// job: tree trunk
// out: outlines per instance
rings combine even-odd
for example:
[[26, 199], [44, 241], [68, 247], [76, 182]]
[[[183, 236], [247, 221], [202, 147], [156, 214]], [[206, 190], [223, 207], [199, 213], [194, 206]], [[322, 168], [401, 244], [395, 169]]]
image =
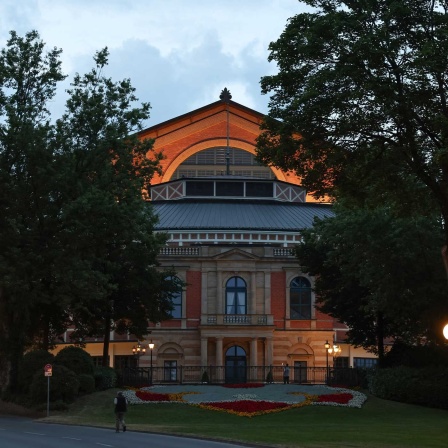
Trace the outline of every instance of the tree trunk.
[[444, 264], [447, 275], [448, 278], [448, 246], [446, 245], [444, 245], [442, 249], [442, 257]]
[[110, 339], [111, 323], [110, 314], [108, 313], [106, 314], [105, 323], [104, 333], [103, 344], [103, 349], [102, 366], [109, 366], [109, 351]]
[[377, 338], [378, 360], [378, 367], [382, 367], [384, 363], [385, 352], [384, 343], [384, 318], [382, 313], [378, 311], [377, 316], [377, 323], [376, 328]]

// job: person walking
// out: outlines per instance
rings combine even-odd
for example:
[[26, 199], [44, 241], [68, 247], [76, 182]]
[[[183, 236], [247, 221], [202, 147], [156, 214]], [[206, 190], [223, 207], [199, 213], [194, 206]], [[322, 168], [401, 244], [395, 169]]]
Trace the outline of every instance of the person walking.
[[289, 384], [289, 381], [290, 371], [288, 363], [285, 364], [283, 371], [283, 383], [285, 384]]
[[122, 392], [118, 392], [117, 395], [114, 400], [116, 420], [116, 431], [118, 434], [121, 425], [123, 432], [126, 432], [126, 426], [124, 418], [125, 414], [127, 411], [127, 401], [125, 397]]

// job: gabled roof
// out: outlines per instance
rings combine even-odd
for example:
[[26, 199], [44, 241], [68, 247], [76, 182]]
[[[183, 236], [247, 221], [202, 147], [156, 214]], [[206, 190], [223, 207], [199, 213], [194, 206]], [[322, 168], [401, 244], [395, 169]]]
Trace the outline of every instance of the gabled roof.
[[[174, 131], [179, 128], [197, 121], [226, 109], [226, 102], [219, 100], [189, 112], [165, 121], [140, 131], [138, 135], [141, 137], [145, 137], [149, 134], [156, 135], [158, 137]], [[260, 124], [265, 115], [259, 112], [231, 100], [228, 103], [230, 112], [238, 115], [238, 110], [243, 115], [245, 119], [257, 124], [258, 126]]]
[[[233, 101], [218, 100], [212, 103], [143, 130], [138, 134], [140, 138], [150, 138], [155, 140], [154, 151], [163, 153], [164, 159], [160, 161], [161, 175], [155, 174], [151, 182], [154, 185], [172, 180], [174, 174], [178, 167], [191, 156], [206, 149], [227, 146], [255, 154], [256, 141], [261, 132], [260, 128], [264, 115], [252, 109]], [[275, 167], [270, 167], [277, 179], [300, 185], [300, 179], [292, 172], [284, 172]], [[153, 158], [153, 154], [149, 152], [148, 157]]]

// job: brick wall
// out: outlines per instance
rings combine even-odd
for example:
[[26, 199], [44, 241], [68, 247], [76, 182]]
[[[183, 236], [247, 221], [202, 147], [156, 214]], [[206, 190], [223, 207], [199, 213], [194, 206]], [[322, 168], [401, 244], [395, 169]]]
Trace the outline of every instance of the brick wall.
[[195, 327], [199, 325], [201, 313], [201, 291], [202, 287], [201, 282], [201, 271], [187, 271], [186, 276], [186, 282], [188, 285], [186, 291], [186, 309], [187, 327]]
[[286, 272], [271, 272], [271, 313], [273, 314], [275, 326], [279, 328], [283, 328], [286, 311]]

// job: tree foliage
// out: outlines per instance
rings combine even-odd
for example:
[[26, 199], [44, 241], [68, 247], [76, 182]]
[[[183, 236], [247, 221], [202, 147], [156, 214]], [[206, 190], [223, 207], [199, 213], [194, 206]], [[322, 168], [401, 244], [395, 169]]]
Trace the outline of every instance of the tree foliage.
[[[448, 217], [448, 130], [447, 82], [448, 70], [448, 27], [447, 2], [440, 0], [369, 0], [363, 1], [305, 0], [306, 4], [316, 8], [316, 12], [299, 14], [291, 18], [280, 38], [270, 45], [270, 60], [276, 62], [279, 69], [278, 74], [262, 77], [262, 92], [272, 94], [269, 105], [269, 114], [264, 124], [264, 130], [258, 140], [259, 158], [280, 168], [293, 170], [302, 177], [304, 186], [318, 196], [328, 194], [336, 196], [357, 191], [358, 195], [369, 194], [364, 189], [370, 187], [361, 180], [373, 171], [385, 182], [383, 186], [398, 190], [401, 185], [422, 185], [438, 206], [446, 224]], [[383, 173], [378, 168], [384, 164], [388, 167]], [[445, 225], [445, 239], [448, 240], [448, 229]]]
[[33, 338], [45, 331], [47, 340], [63, 329], [66, 315], [63, 309], [63, 299], [57, 295], [63, 273], [59, 268], [62, 257], [58, 241], [54, 237], [58, 227], [59, 215], [58, 205], [53, 201], [55, 185], [54, 176], [53, 152], [49, 145], [52, 132], [46, 104], [55, 96], [57, 83], [64, 79], [59, 58], [61, 50], [53, 49], [46, 53], [36, 31], [29, 33], [23, 38], [12, 32], [6, 48], [2, 49], [0, 55], [0, 206], [0, 333], [0, 350], [14, 361], [10, 364], [12, 378], [17, 378], [18, 361], [24, 347], [28, 346]]
[[303, 231], [304, 241], [296, 250], [302, 269], [316, 276], [315, 287], [319, 309], [337, 318], [348, 326], [347, 341], [379, 355], [381, 361], [385, 353], [384, 342], [388, 337], [409, 344], [438, 342], [443, 324], [443, 318], [448, 316], [448, 305], [446, 301], [446, 281], [443, 268], [439, 261], [438, 254], [443, 235], [439, 220], [420, 216], [408, 217], [398, 216], [391, 207], [363, 208], [350, 209], [337, 205], [335, 217], [316, 222], [313, 228]]
[[96, 52], [93, 69], [85, 75], [76, 74], [69, 90], [65, 114], [57, 120], [51, 118], [46, 107], [54, 97], [58, 83], [66, 77], [61, 72], [60, 49], [47, 51], [37, 32], [30, 32], [21, 38], [14, 31], [0, 54], [0, 227], [0, 353], [10, 359], [10, 378], [14, 384], [20, 357], [27, 347], [35, 346], [47, 349], [52, 346], [69, 325], [76, 325], [73, 342], [82, 343], [86, 336], [106, 337], [104, 359], [107, 360], [108, 338], [111, 329], [133, 333], [140, 337], [147, 333], [148, 321], [159, 321], [168, 318], [171, 305], [170, 297], [182, 286], [170, 280], [173, 270], [159, 271], [156, 257], [160, 248], [167, 236], [153, 232], [157, 219], [146, 199], [149, 183], [158, 166], [161, 155], [152, 150], [153, 140], [139, 140], [136, 135], [149, 115], [149, 103], [139, 104], [130, 80], [126, 79], [116, 82], [104, 76], [108, 57], [107, 49]]
[[[305, 233], [305, 243], [299, 250], [299, 259], [315, 273], [322, 308], [350, 326], [349, 341], [382, 354], [381, 338], [391, 336], [414, 342], [419, 338], [438, 339], [431, 332], [441, 330], [438, 319], [447, 314], [440, 290], [439, 268], [440, 252], [434, 249], [442, 227], [445, 235], [439, 246], [448, 242], [448, 111], [447, 105], [448, 47], [448, 18], [446, 1], [438, 0], [304, 0], [316, 10], [291, 17], [279, 40], [270, 44], [270, 60], [278, 65], [278, 73], [261, 79], [262, 92], [271, 94], [269, 112], [257, 143], [259, 160], [281, 168], [294, 171], [302, 178], [303, 185], [317, 197], [327, 196], [343, 205], [334, 219], [316, 224], [315, 228]], [[445, 248], [445, 265], [448, 274], [448, 252]]]

